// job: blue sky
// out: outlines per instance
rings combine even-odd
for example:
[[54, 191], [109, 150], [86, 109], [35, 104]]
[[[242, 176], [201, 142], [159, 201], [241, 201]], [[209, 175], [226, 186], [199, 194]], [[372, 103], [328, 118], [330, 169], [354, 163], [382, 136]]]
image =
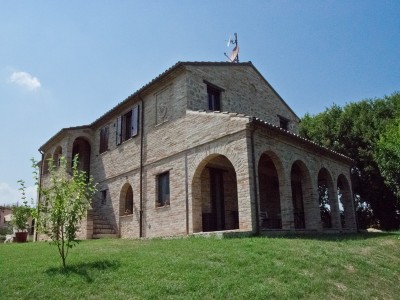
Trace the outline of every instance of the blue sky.
[[38, 148], [61, 128], [88, 124], [178, 61], [225, 61], [226, 39], [235, 32], [239, 33], [240, 61], [251, 61], [295, 112], [301, 117], [307, 112], [316, 114], [335, 103], [341, 105], [367, 98], [382, 97], [400, 89], [400, 1], [234, 1], [116, 1], [2, 1], [0, 12], [0, 124], [0, 204], [13, 203], [19, 200], [17, 180], [22, 179], [27, 182], [29, 194], [34, 194], [29, 158], [40, 159]]

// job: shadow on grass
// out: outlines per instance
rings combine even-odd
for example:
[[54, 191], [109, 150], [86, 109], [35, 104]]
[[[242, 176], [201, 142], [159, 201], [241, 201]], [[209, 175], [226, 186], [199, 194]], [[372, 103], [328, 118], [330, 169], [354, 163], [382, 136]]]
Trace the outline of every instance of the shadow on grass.
[[389, 237], [400, 237], [400, 231], [388, 232], [368, 232], [364, 231], [357, 233], [340, 233], [312, 232], [304, 232], [300, 231], [294, 232], [265, 231], [264, 231], [259, 235], [255, 235], [247, 233], [242, 235], [237, 233], [227, 233], [223, 234], [223, 238], [233, 239], [238, 238], [252, 237], [269, 238], [276, 238], [299, 239], [321, 240], [324, 241], [335, 241], [358, 240], [362, 240], [374, 238]]
[[317, 240], [326, 241], [330, 241], [334, 242], [341, 241], [348, 241], [363, 240], [377, 238], [388, 237], [392, 236], [393, 237], [399, 236], [399, 234], [394, 232], [371, 232], [349, 233], [325, 233], [305, 233], [295, 234], [297, 233], [283, 235], [279, 236], [267, 236], [271, 238], [276, 238], [301, 239]]
[[80, 276], [85, 279], [87, 283], [91, 283], [94, 281], [94, 277], [96, 277], [96, 273], [108, 270], [113, 271], [117, 270], [120, 266], [120, 261], [101, 260], [93, 262], [87, 263], [83, 263], [68, 265], [64, 268], [60, 267], [48, 268], [45, 272], [48, 276], [61, 275], [69, 276], [74, 274]]

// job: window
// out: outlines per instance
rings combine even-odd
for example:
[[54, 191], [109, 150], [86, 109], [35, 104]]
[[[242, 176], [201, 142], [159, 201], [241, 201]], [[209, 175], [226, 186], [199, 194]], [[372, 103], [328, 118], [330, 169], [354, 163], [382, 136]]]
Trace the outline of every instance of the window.
[[124, 213], [125, 215], [129, 215], [133, 213], [133, 191], [131, 186], [130, 185], [126, 193], [125, 200], [125, 208]]
[[214, 111], [219, 111], [221, 110], [220, 101], [220, 96], [221, 92], [219, 89], [212, 87], [208, 85], [207, 87], [208, 101], [208, 109]]
[[102, 153], [109, 150], [108, 147], [108, 142], [109, 130], [108, 126], [101, 128], [100, 133], [100, 142], [99, 153]]
[[102, 205], [106, 204], [107, 194], [107, 190], [102, 190], [101, 193], [101, 203]]
[[49, 166], [51, 159], [51, 155], [49, 154], [47, 154], [43, 162], [43, 174], [48, 174], [50, 171], [50, 164]]
[[279, 125], [282, 129], [287, 130], [288, 130], [289, 121], [288, 119], [278, 115], [279, 121]]
[[139, 108], [138, 104], [137, 106], [133, 107], [134, 108], [123, 115], [122, 115], [117, 118], [116, 125], [116, 141], [117, 145], [118, 145], [127, 140], [137, 135], [138, 133]]
[[170, 205], [170, 196], [169, 175], [169, 171], [158, 175], [157, 177], [158, 193], [156, 206], [159, 207]]
[[61, 163], [62, 150], [61, 146], [58, 146], [55, 151], [53, 157], [53, 164], [54, 164], [56, 168], [60, 167]]

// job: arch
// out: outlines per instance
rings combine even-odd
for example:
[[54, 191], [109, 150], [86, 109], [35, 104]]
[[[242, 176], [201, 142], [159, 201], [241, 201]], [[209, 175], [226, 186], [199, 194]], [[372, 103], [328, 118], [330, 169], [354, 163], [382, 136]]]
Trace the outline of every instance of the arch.
[[53, 162], [56, 167], [59, 167], [60, 165], [60, 161], [62, 154], [62, 150], [61, 146], [58, 146], [55, 150], [53, 156]]
[[333, 214], [335, 210], [335, 205], [334, 201], [335, 195], [334, 187], [331, 175], [326, 168], [321, 168], [318, 174], [317, 183], [318, 181], [319, 205], [320, 215], [323, 228], [332, 228], [334, 223]]
[[125, 183], [121, 190], [120, 196], [119, 207], [120, 216], [129, 215], [133, 214], [133, 190], [130, 184], [129, 183]]
[[226, 230], [239, 229], [238, 201], [236, 171], [228, 158], [223, 155], [213, 154], [205, 158], [197, 167], [192, 182], [192, 201], [193, 223], [193, 232]]
[[258, 163], [258, 182], [260, 210], [259, 220], [261, 229], [281, 229], [282, 227], [281, 205], [280, 192], [280, 178], [283, 178], [282, 171], [283, 173], [283, 167], [278, 157], [273, 152], [267, 151], [262, 154]]
[[43, 163], [43, 174], [48, 174], [50, 170], [51, 159], [51, 155], [49, 152], [45, 157]]
[[294, 225], [295, 229], [305, 229], [307, 224], [311, 221], [310, 219], [313, 211], [312, 206], [312, 191], [310, 174], [308, 169], [302, 161], [298, 160], [292, 164], [291, 173], [291, 183], [292, 197], [293, 211]]
[[338, 176], [337, 184], [338, 202], [340, 215], [341, 225], [342, 228], [351, 228], [355, 223], [353, 211], [352, 195], [350, 186], [349, 182], [343, 173]]
[[[74, 140], [72, 148], [72, 158], [73, 160], [77, 154], [78, 156], [78, 168], [81, 170], [86, 172], [87, 176], [89, 176], [90, 172], [90, 165], [91, 147], [90, 143], [84, 138], [83, 137], [79, 137]], [[71, 160], [71, 166], [73, 162]]]

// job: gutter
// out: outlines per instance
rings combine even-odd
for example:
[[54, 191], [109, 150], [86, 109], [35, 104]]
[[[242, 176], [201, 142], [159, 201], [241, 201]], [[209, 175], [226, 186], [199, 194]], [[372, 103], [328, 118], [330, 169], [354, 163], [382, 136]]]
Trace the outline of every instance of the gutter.
[[[42, 165], [40, 169], [39, 180], [39, 184], [37, 193], [38, 197], [37, 202], [37, 215], [39, 219], [39, 214], [40, 212], [39, 207], [41, 199], [41, 193], [40, 191], [42, 187], [43, 168], [44, 166], [44, 152], [41, 150], [39, 150], [39, 151], [41, 155], [41, 161]], [[38, 239], [38, 234], [37, 230], [38, 220], [35, 220], [35, 232], [34, 241], [37, 241]]]
[[140, 229], [139, 232], [139, 237], [142, 238], [143, 236], [143, 150], [144, 130], [144, 100], [138, 92], [138, 96], [141, 101], [140, 114], [140, 188], [139, 186], [140, 192], [140, 212], [139, 217], [140, 215], [139, 225]]
[[186, 211], [186, 234], [189, 235], [189, 204], [188, 185], [188, 165], [187, 150], [185, 153], [185, 191], [186, 195], [185, 199]]
[[352, 178], [352, 168], [355, 166], [351, 166], [349, 170], [349, 174], [350, 184], [349, 184], [351, 188], [351, 198], [353, 206], [353, 211], [355, 220], [356, 232], [360, 232], [359, 229], [359, 222], [357, 213], [357, 209], [355, 201], [354, 184]]
[[252, 124], [251, 131], [251, 147], [252, 159], [253, 173], [254, 183], [253, 181], [254, 191], [255, 206], [256, 224], [256, 235], [260, 235], [259, 216], [259, 204], [257, 190], [256, 170], [255, 155], [254, 136], [254, 132], [255, 132], [257, 128]]

